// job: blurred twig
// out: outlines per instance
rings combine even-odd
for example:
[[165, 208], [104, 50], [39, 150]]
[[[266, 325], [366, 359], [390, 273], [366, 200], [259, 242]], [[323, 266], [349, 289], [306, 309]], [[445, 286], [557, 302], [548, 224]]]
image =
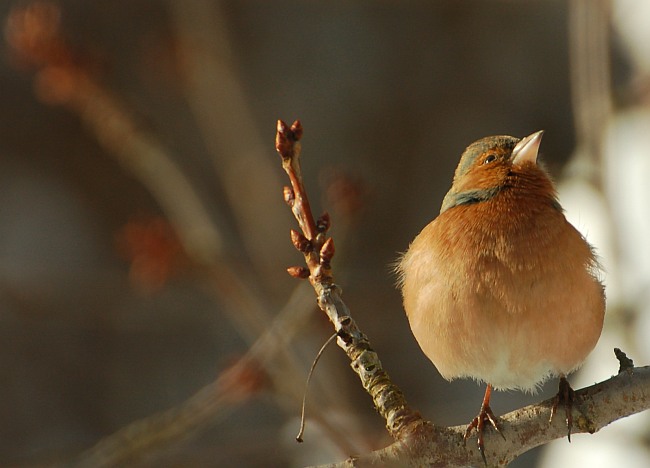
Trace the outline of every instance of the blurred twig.
[[176, 443], [193, 435], [196, 431], [209, 424], [213, 424], [226, 417], [251, 397], [266, 387], [264, 381], [267, 370], [281, 357], [290, 337], [303, 327], [309, 315], [305, 311], [309, 309], [313, 299], [307, 288], [297, 288], [287, 304], [279, 313], [271, 327], [266, 330], [243, 357], [225, 371], [213, 382], [205, 386], [182, 404], [170, 409], [139, 420], [106, 437], [94, 446], [77, 457], [71, 464], [82, 467], [98, 467], [119, 466], [172, 442]]
[[60, 12], [57, 6], [50, 2], [35, 2], [11, 11], [5, 28], [7, 40], [18, 59], [36, 69], [35, 85], [37, 94], [49, 104], [63, 105], [78, 115], [98, 139], [126, 170], [131, 173], [147, 187], [159, 202], [181, 237], [188, 254], [199, 264], [212, 263], [222, 253], [223, 237], [195, 192], [190, 181], [185, 176], [166, 149], [154, 138], [141, 129], [118, 99], [96, 81], [68, 46], [60, 31]]
[[568, 24], [571, 92], [578, 149], [577, 155], [589, 162], [580, 169], [588, 169], [591, 181], [601, 185], [601, 178], [599, 172], [602, 166], [601, 161], [603, 153], [603, 133], [611, 113], [612, 106], [611, 102], [610, 69], [611, 65], [609, 43], [610, 37], [611, 0], [570, 0], [569, 5], [569, 20]]
[[230, 36], [220, 3], [209, 0], [195, 0], [187, 3], [171, 0], [168, 4], [180, 47], [179, 52], [184, 80], [183, 90], [196, 117], [196, 123], [212, 156], [215, 171], [236, 217], [239, 231], [247, 234], [242, 238], [250, 257], [255, 259], [254, 268], [259, 269], [262, 277], [275, 274], [277, 266], [274, 254], [277, 248], [284, 245], [284, 240], [276, 230], [260, 229], [260, 226], [270, 226], [285, 214], [276, 197], [279, 178], [267, 155], [267, 148], [258, 133], [233, 60]]
[[54, 12], [54, 5], [48, 2], [37, 2], [12, 12], [8, 20], [7, 35], [17, 55], [37, 68], [36, 82], [39, 94], [47, 96], [50, 103], [64, 106], [79, 116], [99, 141], [124, 169], [144, 185], [156, 199], [174, 227], [189, 258], [196, 266], [207, 270], [221, 301], [227, 305], [224, 309], [243, 336], [251, 343], [261, 333], [270, 319], [263, 300], [259, 298], [255, 288], [250, 285], [224, 261], [224, 237], [218, 228], [223, 222], [214, 222], [192, 185], [166, 148], [152, 135], [140, 128], [131, 114], [119, 99], [98, 82], [84, 67], [75, 62], [74, 53], [68, 49], [59, 27], [59, 14]]
[[[262, 295], [250, 272], [242, 272], [228, 262], [224, 253], [228, 247], [220, 230], [222, 220], [214, 221], [188, 179], [165, 147], [151, 134], [142, 129], [120, 99], [104, 87], [69, 48], [60, 29], [60, 11], [52, 2], [35, 2], [12, 10], [8, 19], [6, 34], [14, 54], [23, 62], [36, 70], [36, 90], [41, 99], [51, 104], [64, 106], [79, 116], [108, 152], [115, 157], [126, 171], [148, 188], [170, 220], [189, 259], [240, 334], [253, 346], [249, 353], [214, 382], [177, 407], [134, 423], [105, 438], [80, 458], [78, 462], [90, 467], [106, 459], [108, 465], [139, 455], [171, 441], [184, 438], [195, 429], [221, 417], [238, 401], [236, 383], [241, 380], [242, 372], [252, 368], [259, 368], [270, 377], [275, 392], [296, 402], [298, 412], [304, 380], [301, 364], [295, 353], [289, 352], [289, 343], [301, 327], [298, 318], [307, 316], [314, 299], [305, 300], [304, 288], [297, 289], [296, 298], [279, 317], [272, 319], [270, 301]], [[331, 440], [348, 454], [356, 449], [347, 429], [329, 420], [321, 408], [315, 407], [309, 414], [318, 420]], [[255, 194], [254, 190], [244, 189], [251, 181], [242, 182], [257, 164], [251, 159], [244, 158], [232, 166], [242, 173], [227, 175], [236, 179], [239, 196]], [[261, 218], [253, 225], [246, 225], [244, 234], [267, 238], [268, 233]], [[235, 161], [239, 154], [237, 146], [228, 146], [229, 154], [220, 156]], [[231, 192], [236, 211], [251, 200], [244, 198], [240, 200]], [[229, 140], [248, 141], [242, 133], [228, 135]], [[252, 207], [246, 206], [246, 216], [251, 217]], [[260, 248], [272, 250], [265, 243], [259, 242]]]

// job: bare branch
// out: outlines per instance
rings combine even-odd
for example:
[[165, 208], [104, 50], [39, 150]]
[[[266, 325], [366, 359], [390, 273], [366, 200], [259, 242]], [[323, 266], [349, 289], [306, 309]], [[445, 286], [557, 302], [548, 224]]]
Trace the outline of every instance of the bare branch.
[[300, 149], [299, 141], [302, 134], [302, 125], [297, 120], [291, 127], [279, 120], [277, 127], [276, 148], [282, 159], [282, 164], [291, 182], [291, 197], [286, 196], [288, 189], [283, 192], [302, 231], [302, 235], [292, 230], [292, 240], [297, 249], [304, 255], [309, 272], [309, 279], [316, 292], [319, 307], [327, 314], [338, 335], [337, 343], [346, 353], [350, 359], [352, 367], [361, 379], [362, 384], [373, 400], [376, 409], [385, 420], [388, 431], [397, 439], [404, 437], [426, 423], [419, 414], [409, 407], [402, 392], [390, 379], [366, 336], [360, 331], [341, 297], [341, 290], [334, 282], [331, 271], [331, 261], [335, 252], [333, 240], [325, 235], [330, 224], [329, 215], [322, 215], [317, 224], [310, 209], [307, 194], [303, 183], [299, 159]]
[[[216, 380], [202, 388], [180, 405], [138, 420], [103, 438], [96, 444], [76, 457], [72, 464], [76, 466], [101, 467], [123, 465], [145, 454], [158, 450], [165, 445], [189, 438], [206, 425], [216, 423], [245, 403], [268, 383], [264, 381], [268, 376], [277, 388], [284, 379], [290, 386], [286, 374], [293, 370], [285, 359], [288, 341], [303, 327], [309, 315], [304, 313], [313, 300], [304, 288], [297, 288], [286, 305], [246, 353], [231, 366], [223, 371]], [[295, 400], [299, 400], [300, 392], [296, 391]], [[287, 389], [278, 388], [284, 394], [288, 394]]]
[[[340, 468], [373, 466], [394, 467], [444, 466], [449, 467], [482, 466], [483, 462], [478, 450], [471, 444], [464, 446], [462, 436], [465, 429], [464, 425], [446, 428], [430, 425], [423, 431], [406, 439], [400, 440], [383, 449], [338, 463], [323, 466]], [[614, 421], [650, 408], [650, 367], [646, 366], [627, 370], [601, 383], [576, 391], [578, 408], [574, 407], [574, 434], [581, 433], [593, 434]], [[549, 423], [553, 398], [511, 412], [501, 417], [500, 421], [505, 440], [493, 431], [486, 433], [486, 456], [490, 466], [505, 466], [520, 455], [533, 448], [566, 436], [566, 426], [562, 418], [555, 418]]]

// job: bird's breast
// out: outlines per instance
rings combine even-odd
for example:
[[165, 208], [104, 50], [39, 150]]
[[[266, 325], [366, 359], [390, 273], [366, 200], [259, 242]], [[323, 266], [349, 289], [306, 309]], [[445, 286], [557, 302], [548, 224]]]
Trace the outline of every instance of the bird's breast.
[[500, 195], [489, 202], [457, 206], [442, 213], [416, 237], [400, 264], [404, 305], [412, 330], [422, 349], [445, 378], [471, 377], [491, 383], [497, 388], [531, 388], [548, 376], [569, 372], [581, 363], [594, 346], [600, 333], [604, 311], [604, 299], [602, 287], [596, 276], [597, 266], [591, 248], [554, 205], [524, 198], [519, 200], [500, 199]]

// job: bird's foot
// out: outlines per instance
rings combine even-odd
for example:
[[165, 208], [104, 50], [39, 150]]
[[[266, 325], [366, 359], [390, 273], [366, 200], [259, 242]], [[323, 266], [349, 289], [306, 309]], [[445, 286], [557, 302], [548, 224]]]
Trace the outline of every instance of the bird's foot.
[[478, 415], [470, 422], [465, 431], [463, 439], [465, 443], [471, 434], [472, 430], [476, 429], [477, 435], [477, 441], [478, 449], [485, 464], [487, 467], [487, 460], [485, 454], [484, 437], [483, 435], [486, 425], [490, 426], [505, 439], [501, 431], [496, 417], [489, 406], [489, 391], [486, 392], [487, 402], [484, 400]]
[[573, 418], [572, 411], [575, 398], [575, 393], [566, 379], [563, 375], [559, 382], [559, 389], [557, 395], [555, 396], [551, 411], [551, 415], [549, 421], [550, 424], [557, 411], [558, 406], [562, 401], [565, 411], [565, 419], [567, 427], [567, 433], [568, 441], [571, 442], [571, 432], [573, 424]]

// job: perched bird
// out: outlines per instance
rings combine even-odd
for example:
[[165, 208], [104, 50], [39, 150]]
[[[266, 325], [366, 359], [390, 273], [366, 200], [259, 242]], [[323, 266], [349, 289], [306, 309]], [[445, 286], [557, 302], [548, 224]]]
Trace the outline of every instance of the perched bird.
[[483, 429], [487, 423], [499, 431], [498, 422], [489, 406], [492, 389], [533, 391], [549, 378], [560, 377], [560, 388], [554, 409], [564, 400], [569, 438], [571, 429], [570, 407], [573, 391], [564, 377], [580, 366], [596, 344], [602, 330], [605, 308], [605, 297], [598, 263], [592, 248], [575, 228], [565, 219], [553, 183], [537, 158], [543, 131], [539, 131], [522, 139], [509, 136], [490, 136], [477, 141], [466, 149], [455, 172], [452, 187], [444, 198], [440, 213], [413, 241], [397, 265], [405, 310], [413, 333], [423, 351], [445, 379], [472, 378], [488, 384], [479, 414], [466, 428], [465, 441], [476, 428], [479, 449], [484, 459]]

